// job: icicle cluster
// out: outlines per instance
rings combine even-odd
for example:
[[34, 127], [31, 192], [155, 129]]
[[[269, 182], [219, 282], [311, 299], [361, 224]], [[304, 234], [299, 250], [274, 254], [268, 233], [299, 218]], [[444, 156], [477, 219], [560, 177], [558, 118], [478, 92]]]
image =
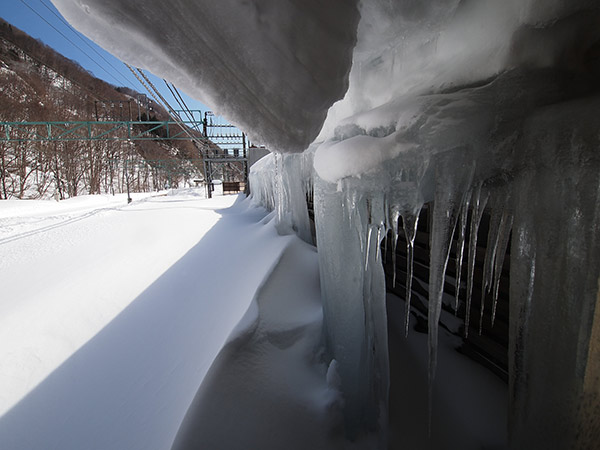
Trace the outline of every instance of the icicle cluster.
[[[533, 78], [530, 95], [523, 99], [522, 108], [497, 106], [500, 93], [521, 80], [518, 74], [509, 74], [487, 86], [424, 98], [416, 129], [391, 127], [382, 135], [359, 125], [341, 127], [333, 141], [322, 145], [315, 156], [314, 206], [325, 320], [325, 338], [331, 357], [337, 361], [345, 403], [346, 428], [351, 438], [360, 430], [374, 430], [386, 421], [388, 386], [387, 328], [380, 245], [389, 230], [396, 247], [401, 217], [407, 244], [407, 311], [410, 307], [413, 245], [419, 213], [424, 203], [432, 203], [429, 293], [429, 379], [431, 387], [436, 376], [438, 328], [445, 277], [453, 237], [457, 236], [456, 308], [460, 300], [466, 304], [466, 335], [470, 322], [481, 329], [485, 308], [491, 308], [494, 321], [500, 277], [512, 230], [510, 289], [510, 345], [509, 352], [511, 448], [538, 448], [542, 439], [551, 449], [560, 441], [563, 448], [589, 438], [582, 435], [581, 415], [592, 389], [583, 374], [591, 367], [588, 358], [600, 268], [600, 178], [598, 122], [593, 112], [600, 104], [597, 98], [532, 109], [531, 99], [540, 104], [553, 95], [552, 82]], [[276, 205], [280, 222], [299, 230], [303, 219], [294, 209], [304, 208], [302, 196], [292, 197], [292, 187], [304, 196], [310, 188], [297, 177], [309, 164], [300, 157], [273, 156], [269, 174], [252, 172], [252, 189], [265, 205]], [[486, 207], [491, 213], [483, 271], [483, 296], [491, 294], [491, 305], [481, 301], [481, 310], [472, 311], [474, 269], [480, 220]], [[358, 168], [340, 163], [331, 170], [324, 169], [322, 149], [333, 153], [346, 146], [350, 161], [356, 148], [382, 152], [387, 157], [360, 174], [352, 174]], [[564, 419], [558, 433], [545, 430], [556, 416]], [[458, 289], [466, 274], [466, 292]], [[461, 271], [466, 257], [467, 274]], [[460, 124], [448, 117], [462, 117]], [[402, 150], [393, 150], [394, 141]], [[410, 138], [416, 145], [406, 145]]]
[[277, 214], [277, 230], [282, 234], [295, 233], [306, 242], [311, 243], [313, 242], [307, 207], [307, 196], [312, 193], [312, 162], [308, 153], [296, 154], [283, 154], [276, 151], [262, 158], [251, 167], [249, 179], [252, 198], [255, 203], [263, 206], [269, 210], [275, 210]]

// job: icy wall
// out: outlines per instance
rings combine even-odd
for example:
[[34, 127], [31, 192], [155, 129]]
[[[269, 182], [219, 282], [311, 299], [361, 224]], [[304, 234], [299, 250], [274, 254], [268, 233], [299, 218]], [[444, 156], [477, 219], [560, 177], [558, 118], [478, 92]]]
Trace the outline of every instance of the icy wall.
[[[256, 200], [277, 211], [280, 232], [294, 231], [310, 241], [304, 195], [314, 188], [316, 229], [325, 317], [324, 340], [341, 378], [348, 436], [353, 438], [365, 430], [379, 430], [384, 448], [388, 385], [386, 325], [380, 243], [388, 230], [399, 233], [399, 217], [411, 247], [419, 210], [425, 202], [433, 205], [429, 307], [429, 379], [435, 382], [438, 324], [443, 282], [452, 236], [459, 236], [458, 258], [466, 258], [467, 305], [471, 299], [474, 256], [476, 230], [485, 207], [493, 211], [484, 271], [484, 286], [494, 292], [511, 230], [510, 407], [510, 448], [592, 448], [600, 439], [600, 381], [597, 344], [598, 312], [600, 189], [599, 141], [600, 9], [597, 0], [380, 0], [315, 2], [273, 0], [196, 2], [53, 0], [60, 10], [87, 34], [132, 64], [153, 70], [214, 107], [276, 152], [251, 170], [251, 189]], [[464, 231], [468, 212], [472, 215], [470, 234]], [[482, 311], [472, 311], [468, 320], [476, 320]], [[291, 155], [310, 146], [303, 155]]]

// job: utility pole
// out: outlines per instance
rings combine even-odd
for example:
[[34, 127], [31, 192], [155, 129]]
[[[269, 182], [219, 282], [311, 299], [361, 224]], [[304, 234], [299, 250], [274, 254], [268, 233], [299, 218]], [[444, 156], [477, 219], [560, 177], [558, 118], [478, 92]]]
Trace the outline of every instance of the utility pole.
[[128, 141], [129, 146], [128, 147], [128, 151], [126, 155], [125, 164], [126, 183], [127, 193], [127, 202], [128, 204], [132, 202], [132, 200], [130, 194], [130, 175], [128, 167], [129, 158], [131, 150], [134, 144], [130, 141]]
[[130, 196], [130, 176], [128, 168], [128, 156], [126, 156], [124, 167], [125, 172], [125, 176], [127, 193], [127, 204], [131, 203], [132, 200]]

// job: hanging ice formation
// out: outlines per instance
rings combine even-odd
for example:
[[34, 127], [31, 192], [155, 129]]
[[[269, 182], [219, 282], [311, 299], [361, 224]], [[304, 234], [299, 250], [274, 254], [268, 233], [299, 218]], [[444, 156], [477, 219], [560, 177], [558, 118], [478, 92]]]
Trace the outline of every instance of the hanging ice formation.
[[256, 202], [271, 210], [275, 210], [277, 215], [277, 223], [278, 231], [283, 234], [294, 233], [306, 242], [313, 243], [308, 212], [306, 205], [308, 195], [312, 193], [312, 159], [303, 154], [285, 154], [274, 152], [259, 160], [251, 169], [252, 176], [249, 177], [250, 189]]
[[[393, 95], [378, 106], [336, 121], [334, 130], [323, 143], [314, 145], [304, 154], [305, 164], [294, 172], [306, 172], [314, 158], [315, 173], [305, 179], [314, 179], [314, 210], [324, 304], [325, 338], [331, 357], [336, 359], [345, 401], [346, 427], [351, 438], [361, 430], [375, 430], [386, 420], [388, 379], [384, 283], [379, 246], [383, 237], [391, 231], [391, 245], [396, 246], [401, 219], [408, 247], [407, 309], [410, 301], [412, 247], [419, 211], [426, 202], [433, 208], [429, 288], [429, 382], [435, 384], [438, 328], [445, 275], [453, 235], [457, 234], [457, 268], [466, 259], [466, 290], [457, 289], [457, 300], [466, 303], [466, 334], [469, 321], [481, 330], [484, 308], [490, 308], [494, 319], [504, 257], [510, 244], [509, 437], [511, 448], [590, 448], [600, 439], [598, 345], [592, 337], [599, 326], [597, 306], [600, 269], [600, 124], [594, 111], [600, 110], [600, 94], [592, 75], [599, 69], [546, 67], [542, 65], [506, 70], [472, 86], [443, 88], [427, 93]], [[491, 293], [492, 303], [472, 312], [473, 282], [478, 230], [485, 208], [491, 212], [483, 271], [483, 292]], [[258, 166], [251, 174], [253, 191], [265, 205], [275, 207], [272, 177]], [[381, 80], [381, 67], [366, 73], [359, 52], [351, 76], [349, 98], [358, 84], [368, 90], [370, 81]], [[298, 222], [299, 212], [278, 212]], [[457, 271], [457, 287], [465, 272]], [[369, 20], [368, 10], [363, 9], [363, 20]], [[297, 196], [295, 206], [305, 208]], [[304, 184], [302, 196], [311, 188]]]
[[[214, 106], [258, 141], [279, 152], [252, 168], [250, 184], [255, 200], [277, 211], [280, 232], [295, 232], [310, 241], [305, 194], [314, 188], [315, 220], [325, 318], [324, 336], [330, 358], [335, 359], [345, 402], [346, 431], [350, 438], [364, 430], [379, 429], [384, 447], [388, 384], [386, 321], [380, 241], [390, 229], [395, 246], [401, 217], [411, 255], [412, 236], [420, 208], [427, 202], [432, 212], [429, 294], [429, 379], [434, 382], [437, 360], [437, 335], [444, 280], [453, 236], [457, 235], [459, 263], [466, 257], [466, 287], [458, 301], [471, 304], [475, 235], [483, 208], [493, 211], [484, 266], [484, 290], [491, 290], [494, 313], [505, 250], [510, 241], [509, 436], [511, 449], [593, 448], [600, 439], [600, 310], [598, 303], [600, 264], [600, 88], [600, 11], [597, 0], [452, 0], [408, 1], [368, 0], [360, 2], [360, 22], [355, 0], [305, 1], [292, 0], [163, 2], [156, 0], [86, 0], [52, 0], [67, 17], [128, 62], [149, 68]], [[322, 124], [322, 134], [303, 155], [291, 156], [311, 143]], [[191, 22], [174, 24], [161, 33], [170, 16]], [[481, 311], [470, 311], [469, 320], [479, 327]], [[191, 29], [196, 31], [195, 46], [189, 47]], [[344, 100], [328, 108], [346, 92]], [[467, 231], [467, 213], [473, 218]]]
[[[454, 232], [468, 255], [467, 291], [460, 300], [470, 305], [477, 232], [484, 208], [492, 210], [483, 272], [484, 290], [492, 293], [492, 304], [484, 306], [495, 312], [501, 269], [512, 229], [510, 288], [510, 448], [590, 448], [597, 434], [597, 349], [591, 337], [594, 330], [600, 270], [600, 132], [600, 123], [593, 111], [600, 110], [600, 94], [585, 80], [555, 70], [510, 70], [479, 86], [396, 100], [386, 105], [386, 114], [401, 119], [383, 129], [368, 124], [380, 111], [353, 116], [337, 127], [333, 137], [304, 154], [307, 166], [314, 157], [314, 208], [325, 318], [325, 337], [331, 357], [336, 359], [345, 400], [347, 429], [351, 438], [360, 430], [374, 430], [386, 421], [388, 378], [384, 287], [380, 243], [389, 230], [395, 246], [401, 217], [409, 247], [422, 204], [429, 203], [433, 207], [429, 287], [429, 383], [435, 383], [438, 326], [445, 274]], [[259, 168], [252, 171], [252, 188], [263, 199], [274, 199], [272, 180]], [[326, 163], [342, 151], [350, 162], [357, 154], [373, 166], [355, 175], [352, 163], [331, 166]], [[466, 212], [471, 211], [469, 242], [465, 243]], [[482, 309], [469, 317], [479, 328], [483, 315]], [[573, 95], [572, 90], [587, 89], [586, 95]], [[409, 111], [412, 121], [403, 121]]]
[[[506, 73], [484, 86], [422, 97], [418, 128], [391, 132], [383, 138], [356, 124], [357, 136], [337, 135], [318, 149], [315, 159], [314, 207], [325, 317], [325, 337], [331, 356], [337, 360], [346, 404], [347, 430], [374, 429], [385, 420], [388, 384], [386, 321], [380, 243], [390, 229], [395, 246], [401, 216], [410, 246], [420, 208], [427, 202], [433, 202], [433, 224], [430, 263], [429, 300], [430, 383], [435, 379], [438, 325], [445, 273], [455, 229], [464, 243], [464, 217], [470, 208], [472, 216], [468, 258], [467, 292], [464, 301], [470, 303], [477, 229], [484, 207], [493, 210], [484, 265], [484, 288], [493, 293], [493, 304], [488, 306], [495, 311], [500, 273], [512, 228], [510, 306], [510, 411], [512, 448], [562, 448], [589, 443], [586, 414], [595, 414], [594, 344], [590, 339], [593, 327], [600, 269], [600, 192], [599, 121], [593, 111], [600, 110], [600, 96], [564, 100], [555, 96], [564, 80], [561, 75], [543, 72], [523, 74], [519, 71]], [[321, 161], [337, 146], [382, 149], [391, 142], [402, 149], [395, 157], [360, 177], [347, 176], [331, 183], [318, 175]], [[279, 205], [283, 201], [305, 210], [302, 200], [308, 189], [304, 184], [296, 200], [282, 200], [282, 192], [265, 167], [257, 167], [251, 172], [251, 192], [267, 206]], [[303, 156], [279, 155], [263, 162], [265, 166], [279, 160], [299, 162], [312, 159], [312, 151]], [[299, 230], [305, 213], [282, 211], [276, 206], [281, 221], [291, 219]], [[509, 107], [498, 102], [509, 91], [529, 92], [522, 102], [511, 96]], [[283, 183], [284, 199], [292, 195]], [[558, 420], [557, 432], [547, 428]], [[414, 145], [405, 142], [411, 135]]]

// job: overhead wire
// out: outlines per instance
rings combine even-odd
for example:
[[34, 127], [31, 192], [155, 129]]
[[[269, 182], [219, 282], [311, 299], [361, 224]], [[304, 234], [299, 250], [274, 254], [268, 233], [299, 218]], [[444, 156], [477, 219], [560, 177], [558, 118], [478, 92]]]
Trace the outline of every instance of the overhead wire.
[[71, 44], [79, 50], [89, 58], [93, 62], [97, 65], [114, 80], [117, 81], [117, 84], [120, 83], [113, 74], [109, 72], [101, 65], [97, 61], [92, 58], [79, 46], [70, 39], [61, 31], [57, 28], [24, 0], [19, 0], [36, 15], [52, 28]]
[[[176, 98], [172, 89], [167, 82], [163, 79], [169, 91], [181, 109], [180, 111], [184, 113], [187, 117], [188, 119], [190, 118], [190, 114], [185, 110], [177, 98]], [[174, 112], [178, 114], [180, 118], [182, 117], [179, 114], [179, 110], [173, 110]]]
[[[245, 138], [244, 133], [238, 130], [239, 134], [238, 133], [229, 135], [221, 135], [219, 139], [229, 140], [231, 144], [238, 143], [243, 143]], [[174, 97], [178, 97], [183, 104], [184, 110], [191, 111], [188, 107], [180, 93], [177, 89], [175, 85], [171, 83], [172, 88], [174, 89], [175, 93]], [[169, 87], [167, 82], [168, 81], [164, 80], [168, 87]], [[179, 103], [181, 107], [181, 102], [180, 104], [178, 100], [178, 105]], [[239, 142], [241, 138], [242, 142]]]
[[191, 127], [197, 131], [201, 131], [198, 128], [198, 123], [194, 120], [193, 115], [191, 111], [187, 106], [174, 85], [171, 82], [171, 86], [164, 78], [163, 80], [173, 97], [179, 106], [185, 114], [189, 120], [192, 125]]
[[[187, 105], [185, 101], [180, 93], [176, 87], [172, 82], [171, 84], [172, 86], [175, 91], [176, 95], [177, 95], [183, 104], [186, 110], [189, 111], [193, 120], [193, 113], [190, 111], [192, 111]], [[199, 132], [203, 132], [204, 131], [198, 130]], [[202, 120], [202, 116], [200, 119]], [[196, 123], [196, 127], [198, 126]]]
[[191, 117], [190, 112], [184, 107], [180, 101], [176, 96], [173, 89], [165, 79], [163, 79], [163, 81], [171, 94], [181, 109], [181, 110], [187, 117], [189, 120]]
[[[141, 69], [137, 68], [137, 74], [133, 67], [126, 63], [124, 63], [131, 72], [146, 89], [156, 102], [166, 110], [169, 115], [194, 142], [199, 145], [199, 150], [204, 156], [205, 152], [204, 147], [205, 143], [189, 132], [188, 127], [183, 122], [179, 116], [150, 80]], [[139, 75], [141, 75], [141, 79]]]
[[[163, 96], [160, 92], [155, 86], [152, 82], [140, 68], [136, 68], [137, 71], [145, 81], [147, 85], [142, 82], [147, 90], [149, 85], [151, 89], [149, 91], [158, 104], [165, 108], [171, 117], [176, 121], [182, 122], [179, 115], [176, 111]], [[131, 71], [131, 66], [127, 65], [130, 69]], [[160, 99], [158, 101], [156, 95]], [[138, 76], [138, 80], [140, 80]]]
[[112, 63], [108, 60], [82, 36], [81, 33], [71, 26], [61, 15], [56, 13], [44, 0], [39, 0], [41, 4], [73, 32], [81, 41], [97, 55], [107, 64], [111, 67], [120, 78], [120, 81], [125, 81], [124, 86], [128, 86], [133, 88], [133, 84], [128, 80], [124, 76]]
[[177, 96], [181, 101], [185, 107], [188, 111], [191, 111], [188, 107], [183, 98], [176, 87], [172, 82], [171, 85], [175, 91], [175, 92]]
[[148, 85], [141, 79], [132, 66], [124, 62], [123, 63], [131, 72], [134, 76], [147, 91], [157, 103], [158, 104], [164, 107], [161, 102], [156, 96]]

